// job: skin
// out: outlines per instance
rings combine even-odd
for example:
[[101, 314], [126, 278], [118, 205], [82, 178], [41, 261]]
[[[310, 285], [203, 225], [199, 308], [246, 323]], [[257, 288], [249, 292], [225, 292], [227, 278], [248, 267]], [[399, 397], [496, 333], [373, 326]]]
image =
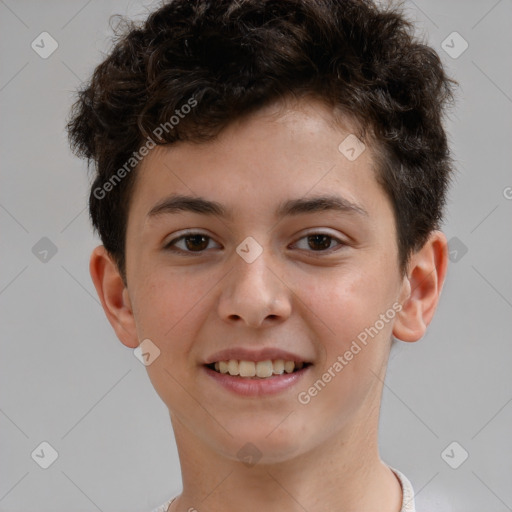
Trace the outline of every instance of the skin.
[[[447, 265], [447, 242], [442, 232], [434, 231], [422, 249], [412, 255], [404, 276], [399, 267], [395, 222], [391, 203], [376, 179], [371, 142], [355, 161], [349, 161], [337, 148], [351, 131], [350, 120], [335, 124], [330, 110], [320, 102], [298, 100], [272, 105], [228, 126], [215, 141], [198, 144], [185, 142], [152, 150], [140, 166], [129, 212], [126, 248], [127, 287], [103, 245], [94, 249], [89, 269], [104, 309], [121, 342], [132, 349], [147, 337], [160, 349], [160, 356], [146, 369], [156, 390], [169, 409], [182, 466], [183, 492], [169, 510], [232, 511], [280, 511], [399, 512], [402, 503], [401, 488], [393, 473], [380, 459], [378, 449], [378, 421], [381, 396], [392, 336], [407, 342], [420, 340], [432, 318], [440, 296]], [[202, 364], [209, 355], [232, 346], [251, 348], [278, 347], [298, 354], [313, 364], [297, 386], [273, 396], [241, 397], [229, 392], [206, 376]], [[299, 403], [296, 395], [312, 386], [361, 333], [398, 302], [402, 310], [306, 405]], [[231, 219], [184, 211], [148, 217], [149, 210], [172, 193], [199, 197], [218, 202], [234, 213]], [[359, 206], [366, 214], [330, 210], [276, 218], [275, 211], [285, 200], [336, 194]], [[190, 255], [170, 251], [165, 245], [182, 235], [186, 228], [211, 237], [203, 244], [178, 242], [178, 249], [203, 249]], [[249, 235], [260, 244], [263, 253], [250, 265], [236, 253], [236, 247]], [[258, 463], [248, 468], [237, 458], [237, 452], [250, 441], [262, 454]], [[328, 252], [307, 235], [327, 234]]]

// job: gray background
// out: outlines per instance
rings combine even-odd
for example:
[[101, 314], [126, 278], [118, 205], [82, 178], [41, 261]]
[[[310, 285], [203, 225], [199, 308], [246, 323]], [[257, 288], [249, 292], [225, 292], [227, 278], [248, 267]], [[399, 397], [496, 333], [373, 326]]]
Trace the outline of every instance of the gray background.
[[[71, 156], [63, 126], [76, 88], [91, 72], [109, 46], [109, 15], [143, 16], [151, 1], [30, 1], [0, 0], [0, 135], [1, 167], [0, 216], [2, 260], [0, 278], [1, 333], [0, 386], [0, 511], [149, 511], [181, 489], [178, 460], [167, 410], [153, 390], [143, 365], [119, 342], [103, 314], [87, 269], [90, 252], [97, 242], [89, 225], [86, 204], [88, 178], [85, 164]], [[393, 351], [384, 394], [380, 441], [383, 459], [406, 474], [415, 486], [418, 511], [497, 512], [512, 510], [512, 381], [511, 376], [512, 242], [510, 234], [512, 211], [512, 133], [511, 0], [448, 0], [405, 2], [421, 33], [437, 49], [451, 74], [459, 81], [458, 104], [447, 125], [458, 170], [450, 195], [445, 231], [451, 241], [452, 261], [438, 312], [422, 343], [399, 344]], [[54, 464], [44, 471], [30, 455], [45, 440], [60, 454]], [[48, 31], [60, 46], [44, 60], [30, 46], [42, 31]], [[442, 49], [441, 44], [455, 30], [470, 44], [467, 50], [455, 59]], [[447, 39], [453, 53], [462, 49], [460, 39]], [[442, 457], [455, 466], [460, 463], [465, 449], [470, 457], [455, 470]], [[49, 239], [58, 252], [41, 252], [50, 245]]]

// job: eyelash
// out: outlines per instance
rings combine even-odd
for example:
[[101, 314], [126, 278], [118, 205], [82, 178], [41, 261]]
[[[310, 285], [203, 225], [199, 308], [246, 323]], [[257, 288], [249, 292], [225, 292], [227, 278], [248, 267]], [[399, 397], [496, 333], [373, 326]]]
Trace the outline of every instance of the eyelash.
[[[207, 242], [213, 241], [213, 238], [201, 232], [188, 232], [172, 240], [164, 246], [165, 250], [171, 251], [176, 253], [194, 256], [195, 255], [202, 255], [207, 249], [199, 251], [193, 251], [181, 249], [180, 248], [176, 249], [175, 247], [177, 243], [188, 238], [199, 236], [202, 236], [209, 240]], [[319, 235], [328, 237], [332, 241], [338, 242], [338, 248], [333, 248], [331, 247], [325, 250], [316, 251], [312, 250], [302, 249], [308, 252], [321, 255], [330, 254], [339, 250], [344, 247], [349, 245], [349, 244], [327, 233], [319, 231], [310, 233], [300, 238], [294, 245], [295, 245], [300, 241], [312, 236], [317, 236]]]

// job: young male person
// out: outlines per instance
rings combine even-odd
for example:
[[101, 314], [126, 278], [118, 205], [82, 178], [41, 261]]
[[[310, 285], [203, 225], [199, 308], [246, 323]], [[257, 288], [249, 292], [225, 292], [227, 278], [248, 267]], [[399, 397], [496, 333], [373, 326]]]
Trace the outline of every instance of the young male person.
[[392, 337], [407, 342], [419, 341], [431, 321], [439, 299], [447, 267], [447, 241], [439, 230], [451, 164], [442, 115], [452, 95], [452, 81], [446, 76], [436, 52], [414, 38], [413, 27], [397, 9], [379, 7], [366, 0], [174, 0], [152, 13], [144, 24], [127, 30], [81, 92], [68, 126], [74, 150], [96, 164], [90, 198], [90, 215], [103, 243], [91, 253], [90, 272], [107, 317], [123, 345], [143, 352], [151, 382], [168, 408], [180, 457], [184, 492], [159, 508], [171, 511], [264, 511], [413, 512], [413, 489], [405, 476], [379, 459], [377, 419]]

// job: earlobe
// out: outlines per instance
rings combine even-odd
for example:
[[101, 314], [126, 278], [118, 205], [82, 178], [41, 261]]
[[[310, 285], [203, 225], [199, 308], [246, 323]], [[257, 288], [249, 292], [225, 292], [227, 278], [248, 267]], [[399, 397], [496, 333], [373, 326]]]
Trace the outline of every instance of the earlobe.
[[393, 335], [398, 339], [409, 342], [417, 341], [422, 338], [435, 313], [445, 279], [448, 261], [447, 239], [441, 231], [433, 231], [422, 248], [412, 255], [409, 262], [407, 276], [404, 276], [402, 308], [396, 318], [393, 331]]
[[104, 246], [98, 246], [93, 251], [91, 255], [89, 268], [92, 279], [103, 308], [108, 319], [115, 331], [117, 336], [122, 343], [128, 347], [135, 348], [139, 345], [134, 318], [127, 288], [125, 286], [116, 264]]

